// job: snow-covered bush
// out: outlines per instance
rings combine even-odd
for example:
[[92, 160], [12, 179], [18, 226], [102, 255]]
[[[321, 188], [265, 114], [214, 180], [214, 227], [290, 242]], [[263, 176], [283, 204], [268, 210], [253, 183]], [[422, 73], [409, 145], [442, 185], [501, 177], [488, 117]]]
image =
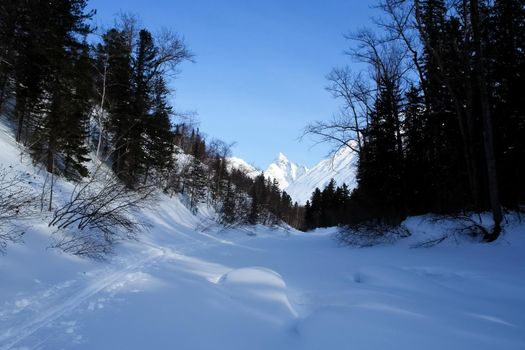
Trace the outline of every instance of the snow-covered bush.
[[401, 238], [410, 237], [410, 233], [406, 227], [402, 225], [391, 225], [380, 222], [365, 222], [359, 224], [343, 227], [336, 233], [335, 237], [341, 244], [360, 247], [368, 247], [383, 244], [391, 244]]
[[90, 178], [78, 183], [72, 192], [69, 200], [63, 205], [54, 211], [49, 226], [57, 228], [58, 234], [54, 247], [59, 248], [66, 252], [98, 259], [102, 259], [107, 254], [111, 252], [114, 245], [119, 240], [135, 238], [138, 231], [147, 226], [136, 215], [138, 210], [150, 204], [154, 196], [155, 186], [141, 186], [130, 190], [112, 173], [99, 167]]
[[464, 240], [481, 242], [489, 233], [493, 224], [492, 219], [488, 217], [486, 213], [482, 214], [470, 213], [462, 213], [464, 214], [437, 215], [431, 216], [425, 219], [426, 223], [430, 225], [435, 233], [429, 237], [411, 246], [417, 249], [421, 247], [425, 248], [434, 246], [448, 240], [451, 240], [457, 243]]
[[32, 215], [34, 211], [32, 206], [35, 199], [35, 195], [26, 178], [26, 175], [19, 173], [11, 167], [7, 168], [0, 167], [0, 253], [4, 253], [8, 243], [13, 243], [20, 242], [25, 231], [20, 224], [20, 220], [28, 217]]

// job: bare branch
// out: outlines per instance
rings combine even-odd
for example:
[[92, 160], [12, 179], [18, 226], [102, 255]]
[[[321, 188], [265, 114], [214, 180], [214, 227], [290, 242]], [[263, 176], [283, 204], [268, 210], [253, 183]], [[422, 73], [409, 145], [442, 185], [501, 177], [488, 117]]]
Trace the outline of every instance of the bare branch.
[[151, 204], [154, 197], [155, 187], [151, 185], [139, 187], [131, 191], [112, 174], [99, 165], [90, 178], [76, 185], [72, 193], [69, 201], [55, 211], [49, 225], [56, 228], [63, 233], [54, 246], [77, 255], [85, 255], [98, 258], [111, 249], [115, 242], [124, 239], [134, 238], [139, 230], [147, 226], [136, 217], [138, 210]]
[[33, 190], [29, 185], [28, 175], [21, 173], [10, 167], [6, 168], [0, 167], [0, 253], [4, 253], [8, 243], [20, 243], [25, 230], [21, 226], [20, 221], [31, 217], [34, 213], [33, 203], [35, 202], [36, 196]]

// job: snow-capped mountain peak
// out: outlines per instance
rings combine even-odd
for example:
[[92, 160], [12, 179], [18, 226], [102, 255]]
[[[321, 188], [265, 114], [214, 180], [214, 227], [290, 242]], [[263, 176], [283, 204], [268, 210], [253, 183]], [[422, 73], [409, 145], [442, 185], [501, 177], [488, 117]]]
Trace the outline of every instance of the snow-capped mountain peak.
[[255, 167], [244, 160], [240, 158], [236, 157], [231, 157], [227, 158], [227, 167], [228, 171], [230, 171], [234, 169], [240, 170], [241, 171], [247, 175], [252, 178], [254, 178], [261, 174], [261, 172], [255, 168]]
[[286, 188], [297, 179], [308, 171], [306, 167], [292, 162], [280, 151], [274, 162], [269, 165], [264, 174], [269, 178], [273, 180], [277, 180], [279, 184], [280, 189], [283, 190]]
[[276, 162], [282, 164], [280, 163], [285, 164], [290, 162], [286, 156], [281, 152], [279, 152], [277, 158], [276, 157]]
[[303, 175], [299, 177], [285, 189], [292, 199], [302, 205], [304, 205], [311, 195], [315, 188], [323, 189], [329, 182], [333, 178], [339, 186], [345, 183], [351, 189], [355, 188], [356, 184], [355, 173], [356, 171], [357, 157], [349, 147], [344, 147], [330, 157], [321, 161], [307, 172]]
[[[356, 182], [355, 177], [357, 158], [349, 147], [344, 147], [337, 152], [331, 157], [322, 160], [312, 168], [310, 169], [290, 161], [284, 153], [280, 152], [264, 173], [267, 178], [278, 181], [280, 189], [286, 191], [291, 197], [294, 202], [297, 201], [300, 205], [304, 205], [311, 196], [315, 188], [323, 189], [329, 182], [333, 178], [338, 185], [346, 184], [350, 190], [355, 188]], [[235, 157], [230, 157], [228, 160], [228, 169], [236, 168], [242, 171], [252, 178], [254, 178], [262, 173], [251, 165], [242, 159]]]

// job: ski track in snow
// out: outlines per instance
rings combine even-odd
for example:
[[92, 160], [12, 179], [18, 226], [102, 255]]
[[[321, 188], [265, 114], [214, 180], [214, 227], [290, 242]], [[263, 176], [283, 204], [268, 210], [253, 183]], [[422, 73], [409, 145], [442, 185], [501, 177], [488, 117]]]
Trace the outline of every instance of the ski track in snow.
[[[5, 315], [11, 314], [11, 318], [16, 318], [20, 312], [33, 304], [32, 300], [36, 300], [39, 304], [43, 297], [48, 298], [58, 291], [66, 290], [58, 296], [49, 301], [49, 305], [41, 309], [37, 309], [23, 320], [20, 325], [1, 330], [0, 337], [0, 350], [14, 349], [19, 344], [43, 328], [50, 328], [64, 316], [70, 314], [83, 305], [94, 299], [102, 292], [106, 291], [119, 282], [123, 280], [133, 272], [141, 272], [151, 263], [162, 258], [171, 259], [185, 259], [186, 255], [199, 249], [203, 249], [226, 244], [238, 244], [211, 235], [204, 232], [213, 229], [212, 224], [205, 225], [201, 224], [193, 231], [211, 240], [215, 243], [209, 243], [190, 236], [192, 242], [177, 245], [175, 249], [159, 246], [151, 243], [141, 242], [140, 244], [150, 247], [147, 255], [137, 261], [134, 254], [119, 258], [119, 263], [126, 267], [105, 273], [104, 277], [95, 276], [96, 282], [83, 287], [71, 290], [73, 286], [79, 283], [78, 279], [60, 283], [51, 287], [44, 291], [32, 296], [26, 296], [14, 302], [15, 306], [14, 310], [0, 313], [0, 321], [7, 323], [14, 320]], [[44, 340], [40, 339], [34, 346], [29, 347], [25, 343], [23, 349], [37, 349], [52, 335], [48, 335]], [[90, 303], [88, 309], [93, 311], [95, 303]], [[73, 333], [72, 328], [68, 328], [65, 333]], [[67, 325], [66, 322], [61, 322], [60, 326]], [[91, 276], [97, 272], [89, 272]], [[64, 300], [57, 303], [56, 299]]]
[[72, 311], [107, 288], [126, 277], [129, 273], [140, 269], [153, 260], [161, 257], [165, 254], [161, 251], [157, 251], [124, 268], [111, 272], [96, 282], [78, 290], [73, 291], [69, 296], [64, 295], [65, 301], [57, 305], [51, 305], [49, 308], [39, 311], [37, 315], [31, 315], [27, 321], [18, 327], [8, 329], [4, 334], [0, 335], [0, 341], [5, 342], [0, 348], [0, 350], [6, 350], [11, 349], [22, 341], [41, 329], [49, 326], [66, 314]]

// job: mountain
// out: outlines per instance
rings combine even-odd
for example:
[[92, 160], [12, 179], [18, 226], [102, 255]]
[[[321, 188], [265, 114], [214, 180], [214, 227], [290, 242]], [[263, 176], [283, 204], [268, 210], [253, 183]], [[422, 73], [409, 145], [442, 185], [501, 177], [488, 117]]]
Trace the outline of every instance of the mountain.
[[227, 167], [228, 171], [231, 171], [232, 169], [236, 169], [241, 171], [248, 175], [249, 177], [254, 178], [260, 174], [261, 174], [261, 171], [257, 170], [255, 167], [244, 160], [240, 158], [236, 157], [230, 157], [228, 158], [227, 159]]
[[280, 189], [283, 190], [287, 188], [299, 178], [307, 173], [308, 169], [304, 166], [291, 162], [283, 153], [279, 153], [277, 157], [274, 162], [270, 164], [265, 172], [265, 175], [272, 180], [275, 179], [278, 181]]
[[[346, 184], [351, 191], [356, 185], [356, 173], [357, 157], [347, 146], [337, 152], [334, 156], [323, 160], [310, 169], [290, 161], [283, 153], [279, 153], [277, 157], [268, 167], [264, 173], [267, 178], [278, 180], [280, 189], [286, 191], [291, 197], [294, 202], [297, 201], [300, 205], [304, 205], [310, 198], [313, 191], [317, 188], [323, 189], [329, 182], [333, 178], [338, 185]], [[228, 169], [237, 169], [241, 170], [249, 176], [253, 178], [262, 173], [241, 158], [231, 157], [228, 160]]]
[[310, 198], [313, 191], [317, 188], [323, 189], [332, 178], [340, 185], [346, 183], [350, 190], [356, 187], [356, 176], [357, 156], [347, 146], [337, 152], [334, 156], [323, 160], [287, 186], [285, 190], [291, 197], [301, 205], [304, 205]]

